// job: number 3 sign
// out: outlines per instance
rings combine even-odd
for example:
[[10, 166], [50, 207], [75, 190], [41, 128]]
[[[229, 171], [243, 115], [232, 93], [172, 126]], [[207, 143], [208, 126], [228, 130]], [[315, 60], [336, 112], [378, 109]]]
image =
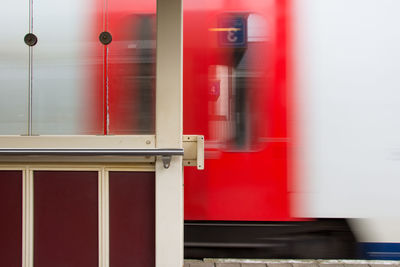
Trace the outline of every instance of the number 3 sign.
[[234, 14], [230, 14], [232, 15], [227, 15], [223, 17], [219, 20], [219, 42], [221, 46], [230, 47], [235, 47], [239, 48], [242, 47], [246, 47], [247, 43], [247, 29], [246, 16], [242, 15]]

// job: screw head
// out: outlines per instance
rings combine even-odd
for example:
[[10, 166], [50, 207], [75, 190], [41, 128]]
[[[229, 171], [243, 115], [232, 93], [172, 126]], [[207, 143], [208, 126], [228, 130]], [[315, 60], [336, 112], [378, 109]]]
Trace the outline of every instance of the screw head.
[[35, 34], [31, 33], [29, 33], [24, 36], [24, 41], [28, 46], [32, 46], [36, 45], [36, 44], [38, 40]]
[[99, 40], [102, 44], [107, 45], [111, 43], [112, 39], [112, 37], [110, 33], [106, 31], [105, 32], [101, 32], [99, 36]]

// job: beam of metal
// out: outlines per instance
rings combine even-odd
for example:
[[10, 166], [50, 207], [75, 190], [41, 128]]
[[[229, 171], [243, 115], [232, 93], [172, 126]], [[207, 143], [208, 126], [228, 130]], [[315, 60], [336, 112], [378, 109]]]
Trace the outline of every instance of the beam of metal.
[[0, 155], [26, 156], [31, 155], [51, 155], [74, 156], [96, 156], [100, 155], [109, 156], [181, 156], [185, 153], [183, 148], [145, 149], [69, 149], [51, 148], [47, 149], [43, 148], [0, 148]]
[[[182, 0], [157, 0], [157, 33], [156, 56], [156, 148], [183, 147], [182, 138], [183, 133], [182, 112], [182, 10]], [[166, 158], [159, 157], [156, 162], [156, 258], [156, 267], [183, 267], [183, 170], [182, 157], [173, 157], [166, 169], [165, 164]]]

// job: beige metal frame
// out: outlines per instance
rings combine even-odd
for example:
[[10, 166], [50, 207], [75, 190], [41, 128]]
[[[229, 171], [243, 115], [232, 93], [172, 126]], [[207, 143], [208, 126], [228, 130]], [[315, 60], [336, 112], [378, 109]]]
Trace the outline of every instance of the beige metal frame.
[[[6, 157], [2, 156], [0, 160], [0, 170], [21, 170], [23, 174], [23, 267], [33, 267], [33, 218], [34, 214], [33, 207], [33, 175], [35, 170], [58, 170], [62, 171], [89, 170], [98, 172], [99, 208], [99, 267], [109, 267], [109, 171], [114, 170], [137, 171], [155, 171], [156, 212], [156, 267], [174, 267], [183, 266], [183, 160], [181, 156], [173, 156], [169, 168], [164, 168], [161, 157], [132, 157], [128, 158], [116, 157], [75, 157], [26, 156]], [[114, 136], [0, 136], [0, 148], [133, 148], [182, 148], [182, 6], [182, 0], [157, 0], [156, 95], [156, 135]], [[203, 154], [198, 151], [203, 151], [204, 144], [201, 138], [197, 145], [197, 160], [203, 160]], [[200, 164], [199, 169], [203, 168], [205, 164]]]
[[98, 194], [99, 198], [99, 229], [99, 267], [109, 267], [109, 176], [107, 171], [103, 167], [99, 172], [99, 184], [98, 182], [99, 192]]
[[23, 214], [23, 266], [33, 266], [33, 230], [34, 232], [33, 225], [33, 215], [34, 217], [33, 210], [33, 178], [32, 180], [33, 172], [26, 168], [23, 172], [23, 208], [22, 206]]
[[[129, 136], [125, 135], [117, 136], [86, 136], [78, 135], [76, 136], [0, 136], [0, 148], [38, 148], [49, 149], [56, 148], [60, 149], [64, 148], [111, 149], [151, 149], [155, 148], [155, 135], [135, 135]], [[104, 156], [83, 157], [75, 156], [0, 156], [0, 162], [24, 162], [22, 163], [32, 162], [103, 162], [107, 164], [111, 162], [125, 162], [129, 163], [136, 162], [154, 162], [154, 157], [142, 157], [134, 156], [130, 157]]]
[[[182, 148], [182, 136], [183, 132], [182, 119], [182, 0], [157, 0], [157, 35], [156, 58], [156, 148]], [[169, 169], [164, 169], [161, 159], [156, 160], [156, 267], [179, 267], [183, 265], [183, 170], [182, 157], [173, 157]]]

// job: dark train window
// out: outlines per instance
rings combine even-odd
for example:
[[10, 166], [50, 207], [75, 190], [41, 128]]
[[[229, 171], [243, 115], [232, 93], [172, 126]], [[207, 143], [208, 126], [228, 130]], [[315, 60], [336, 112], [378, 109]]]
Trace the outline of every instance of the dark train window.
[[[223, 37], [220, 37], [220, 57], [219, 61], [224, 64], [212, 65], [209, 68], [209, 103], [208, 107], [209, 117], [209, 127], [210, 141], [214, 142], [224, 149], [233, 151], [251, 150], [256, 149], [261, 137], [262, 128], [266, 128], [267, 120], [263, 115], [263, 108], [264, 104], [260, 103], [260, 99], [264, 96], [268, 86], [265, 82], [267, 74], [267, 64], [261, 54], [265, 55], [265, 44], [268, 40], [265, 34], [266, 30], [265, 22], [256, 15], [229, 15], [229, 18], [224, 17], [224, 24], [220, 25], [220, 30]], [[236, 37], [229, 34], [230, 29], [240, 29], [235, 27], [239, 18], [243, 20], [246, 28], [245, 41], [242, 40], [239, 33]], [[226, 44], [228, 39], [238, 42], [238, 44]], [[230, 19], [232, 26], [225, 22]], [[227, 32], [223, 32], [225, 28]]]

